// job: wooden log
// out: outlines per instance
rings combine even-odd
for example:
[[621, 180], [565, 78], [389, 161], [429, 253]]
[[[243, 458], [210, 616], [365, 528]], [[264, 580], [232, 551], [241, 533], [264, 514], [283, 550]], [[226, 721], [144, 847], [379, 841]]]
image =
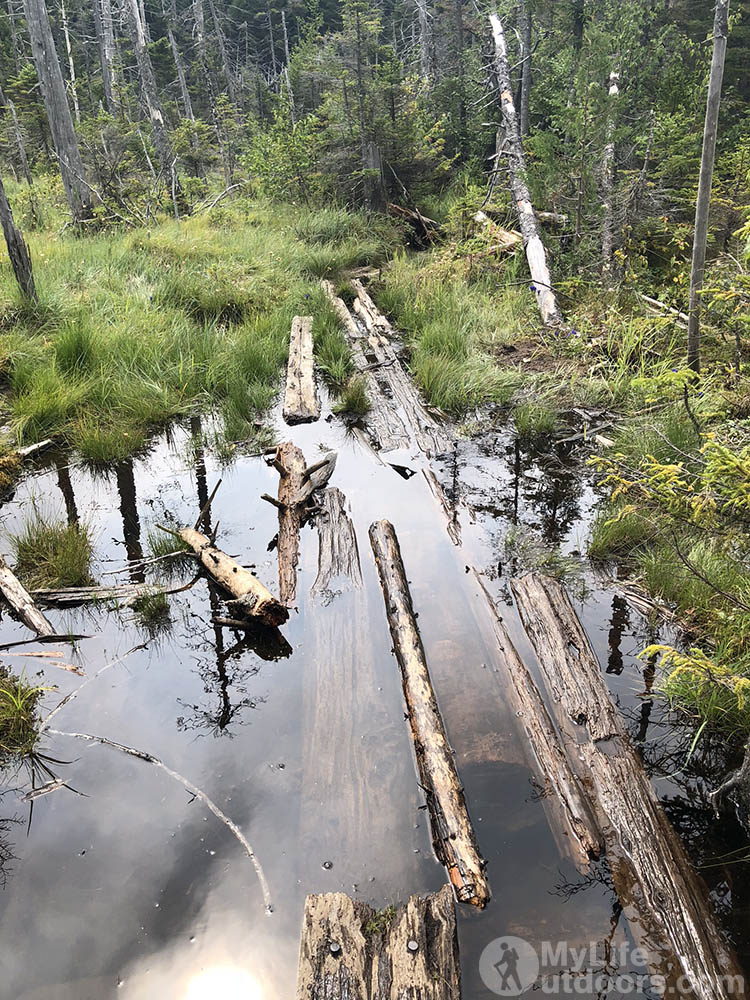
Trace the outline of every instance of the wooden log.
[[296, 1000], [437, 1000], [461, 1000], [460, 973], [454, 899], [449, 885], [438, 892], [423, 896], [412, 896], [405, 905], [380, 913], [342, 893], [309, 895], [306, 900], [302, 928]]
[[501, 686], [519, 723], [531, 754], [542, 790], [542, 801], [548, 813], [553, 834], [562, 831], [562, 840], [556, 838], [580, 870], [586, 870], [591, 858], [598, 858], [602, 847], [602, 838], [586, 795], [581, 788], [541, 695], [528, 669], [519, 656], [494, 602], [478, 572], [474, 568], [473, 572], [486, 599], [496, 637]]
[[33, 596], [45, 605], [74, 606], [86, 603], [100, 601], [115, 601], [127, 605], [144, 598], [152, 597], [170, 592], [165, 588], [158, 585], [146, 584], [122, 584], [124, 585], [106, 586], [77, 587], [58, 589], [38, 589], [33, 592]]
[[235, 615], [252, 616], [268, 625], [277, 626], [288, 620], [288, 611], [250, 571], [241, 566], [229, 556], [214, 546], [209, 538], [194, 528], [184, 527], [177, 532], [178, 536], [193, 549], [204, 568], [215, 581], [235, 599], [227, 603]]
[[[575, 768], [584, 776], [604, 839], [615, 886], [635, 936], [643, 940], [659, 975], [669, 968], [682, 971], [698, 1000], [724, 1000], [732, 991], [727, 977], [742, 976], [735, 955], [724, 942], [704, 885], [692, 867], [681, 842], [669, 822], [610, 699], [599, 665], [564, 589], [558, 582], [534, 574], [511, 581], [524, 625], [547, 679], [557, 674], [562, 682], [549, 689], [558, 724], [570, 735], [566, 745]], [[577, 679], [575, 687], [570, 683], [574, 667]]]
[[9, 568], [1, 555], [0, 557], [0, 590], [8, 603], [25, 624], [40, 636], [51, 636], [56, 634], [53, 627], [36, 605], [33, 599]]
[[401, 669], [403, 688], [421, 782], [427, 796], [434, 848], [439, 859], [446, 868], [459, 900], [483, 908], [491, 896], [484, 872], [484, 863], [481, 857], [452, 754], [434, 693], [416, 620], [397, 538], [392, 523], [381, 521], [371, 524], [369, 535], [379, 574], [395, 653]]
[[324, 491], [320, 505], [321, 510], [317, 520], [319, 540], [318, 573], [312, 587], [312, 594], [320, 593], [329, 589], [332, 581], [338, 577], [344, 576], [350, 579], [354, 587], [362, 588], [362, 578], [358, 547], [353, 524], [346, 511], [346, 499], [343, 493], [335, 487]]
[[285, 395], [282, 413], [284, 419], [288, 424], [292, 424], [316, 421], [320, 415], [320, 402], [315, 382], [313, 363], [313, 341], [312, 328], [313, 318], [309, 316], [295, 316], [292, 322], [287, 370]]

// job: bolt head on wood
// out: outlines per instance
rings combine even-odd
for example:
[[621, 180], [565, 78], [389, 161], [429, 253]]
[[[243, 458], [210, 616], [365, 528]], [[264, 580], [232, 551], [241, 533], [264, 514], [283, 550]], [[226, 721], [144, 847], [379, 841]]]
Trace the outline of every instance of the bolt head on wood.
[[415, 954], [419, 949], [419, 945], [417, 941], [413, 939], [410, 939], [407, 944], [407, 948], [410, 953]]
[[330, 954], [334, 957], [339, 957], [342, 951], [341, 946], [338, 942], [333, 941], [329, 943], [329, 950]]

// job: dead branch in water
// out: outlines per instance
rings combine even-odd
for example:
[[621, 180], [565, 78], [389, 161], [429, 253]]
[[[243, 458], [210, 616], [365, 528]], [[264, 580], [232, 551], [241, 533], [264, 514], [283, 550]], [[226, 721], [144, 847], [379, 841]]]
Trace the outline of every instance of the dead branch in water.
[[163, 761], [151, 754], [116, 742], [104, 737], [83, 733], [62, 731], [49, 729], [50, 734], [77, 739], [110, 747], [144, 762], [152, 764], [162, 770], [169, 776], [178, 782], [203, 803], [231, 832], [239, 842], [253, 865], [262, 891], [266, 912], [270, 914], [273, 910], [269, 887], [261, 864], [247, 839], [239, 828], [203, 791], [183, 776], [166, 765]]
[[0, 590], [8, 603], [26, 625], [40, 636], [50, 636], [55, 634], [55, 629], [39, 609], [30, 595], [9, 568], [1, 555], [0, 557]]

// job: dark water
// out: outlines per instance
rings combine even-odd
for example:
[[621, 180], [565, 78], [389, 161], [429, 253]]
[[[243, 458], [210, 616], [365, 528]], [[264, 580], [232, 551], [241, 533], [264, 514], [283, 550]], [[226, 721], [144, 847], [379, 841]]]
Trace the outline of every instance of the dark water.
[[[741, 952], [747, 951], [748, 881], [738, 833], [728, 820], [713, 820], [705, 791], [724, 762], [720, 748], [699, 749], [686, 765], [692, 734], [667, 717], [663, 703], [651, 697], [655, 668], [636, 654], [659, 634], [579, 560], [597, 498], [582, 458], [568, 451], [535, 454], [502, 429], [460, 444], [435, 466], [446, 489], [464, 504], [462, 550], [451, 545], [441, 512], [421, 474], [404, 479], [334, 419], [278, 432], [301, 446], [310, 464], [328, 447], [340, 453], [332, 483], [347, 495], [357, 533], [365, 586], [359, 591], [341, 583], [316, 599], [309, 592], [317, 570], [317, 530], [303, 528], [297, 608], [283, 631], [291, 649], [271, 648], [210, 623], [224, 601], [205, 579], [169, 599], [169, 626], [152, 635], [134, 610], [49, 611], [59, 629], [91, 634], [73, 654], [88, 676], [134, 647], [140, 647], [95, 679], [54, 718], [55, 729], [95, 734], [149, 752], [201, 788], [244, 831], [265, 871], [275, 911], [267, 916], [254, 868], [229, 830], [202, 803], [159, 769], [107, 747], [49, 735], [43, 750], [63, 762], [55, 768], [81, 795], [64, 788], [35, 801], [30, 828], [26, 773], [6, 774], [1, 806], [6, 850], [12, 854], [0, 899], [0, 996], [17, 1000], [143, 998], [272, 1000], [294, 996], [301, 909], [307, 892], [342, 890], [381, 908], [444, 883], [444, 872], [434, 859], [404, 715], [401, 688], [367, 536], [369, 523], [385, 516], [396, 526], [434, 684], [489, 872], [494, 898], [485, 913], [462, 910], [460, 931], [464, 998], [492, 997], [477, 972], [484, 945], [502, 934], [579, 946], [628, 937], [604, 863], [583, 877], [558, 850], [492, 665], [493, 651], [472, 609], [477, 588], [465, 571], [469, 562], [486, 573], [522, 655], [532, 657], [508, 597], [508, 578], [541, 552], [556, 548], [579, 570], [571, 589], [607, 679], [651, 770], [666, 808], [709, 883], [725, 928]], [[84, 521], [94, 528], [98, 576], [147, 555], [147, 534], [158, 522], [192, 523], [218, 477], [224, 480], [210, 511], [220, 545], [276, 591], [276, 512], [259, 494], [275, 494], [279, 477], [257, 457], [239, 455], [226, 467], [196, 447], [187, 424], [158, 439], [147, 455], [100, 473], [61, 456], [27, 475], [0, 511], [2, 550], [33, 509]], [[54, 687], [43, 699], [49, 709], [82, 679], [27, 657], [4, 661]], [[28, 636], [26, 629], [6, 617], [0, 623], [0, 642]], [[135, 569], [103, 581], [157, 579], [156, 569]], [[400, 453], [393, 460], [418, 470], [419, 457]]]

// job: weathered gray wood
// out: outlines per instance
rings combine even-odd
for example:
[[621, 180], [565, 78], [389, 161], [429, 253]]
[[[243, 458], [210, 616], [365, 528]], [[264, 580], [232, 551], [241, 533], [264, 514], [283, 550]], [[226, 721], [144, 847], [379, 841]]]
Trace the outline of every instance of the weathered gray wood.
[[67, 101], [64, 82], [50, 24], [45, 0], [24, 0], [24, 9], [31, 42], [33, 60], [39, 80], [53, 142], [59, 163], [64, 187], [74, 223], [79, 224], [92, 218], [92, 194], [88, 185], [70, 110]]
[[700, 308], [704, 277], [710, 201], [718, 127], [720, 103], [728, 35], [729, 0], [716, 0], [713, 33], [713, 53], [709, 81], [695, 219], [689, 303], [688, 344], [688, 364], [697, 372], [700, 367]]
[[[590, 643], [563, 587], [552, 579], [536, 574], [531, 574], [520, 579], [511, 580], [511, 585], [524, 626], [535, 648], [545, 650], [545, 655], [540, 657], [540, 665], [554, 703], [565, 706], [571, 720], [578, 726], [586, 724], [593, 740], [602, 740], [623, 733], [622, 723], [605, 687], [601, 682], [601, 671]], [[555, 609], [554, 618], [542, 613], [542, 609]]]
[[481, 857], [452, 754], [434, 693], [416, 620], [397, 538], [393, 526], [387, 520], [371, 524], [369, 535], [379, 574], [394, 649], [401, 671], [405, 699], [422, 787], [426, 794], [436, 855], [446, 868], [459, 900], [483, 908], [491, 896], [484, 872], [484, 863]]
[[56, 634], [55, 630], [36, 605], [30, 595], [9, 568], [1, 555], [0, 557], [0, 591], [8, 603], [25, 624], [40, 636], [51, 636]]
[[313, 341], [312, 328], [313, 318], [309, 316], [295, 316], [292, 322], [287, 370], [285, 395], [282, 414], [285, 421], [290, 424], [316, 421], [320, 415], [320, 402], [315, 382], [313, 360]]
[[89, 602], [104, 601], [115, 601], [124, 605], [129, 605], [143, 598], [152, 597], [170, 592], [165, 588], [159, 585], [135, 583], [109, 586], [74, 587], [59, 589], [48, 588], [33, 590], [33, 597], [44, 605], [63, 606], [74, 606]]
[[406, 904], [391, 912], [378, 913], [367, 905], [352, 900], [343, 893], [307, 896], [303, 919], [296, 1000], [461, 1000], [460, 975], [454, 899], [449, 885], [439, 892], [424, 896], [412, 896]]
[[343, 493], [335, 487], [324, 490], [320, 503], [320, 511], [316, 520], [319, 536], [318, 573], [312, 587], [313, 594], [328, 590], [332, 581], [341, 576], [349, 577], [354, 587], [358, 588], [362, 587], [362, 579], [358, 547], [354, 526], [346, 511], [346, 499]]
[[[654, 973], [676, 975], [682, 970], [698, 1000], [726, 1000], [727, 995], [744, 995], [728, 985], [727, 977], [742, 977], [735, 955], [725, 944], [703, 884], [692, 867], [681, 842], [669, 822], [610, 699], [599, 665], [564, 589], [555, 581], [532, 574], [512, 582], [523, 623], [548, 681], [558, 672], [566, 679], [554, 688], [550, 682], [550, 699], [560, 727], [569, 735], [566, 744], [573, 766], [583, 777], [604, 839], [616, 889], [636, 939], [646, 946]], [[564, 663], [568, 656], [577, 658], [578, 684], [569, 683], [573, 662]], [[573, 721], [580, 721], [574, 732]]]
[[251, 616], [268, 625], [278, 626], [288, 620], [288, 611], [250, 571], [241, 566], [229, 556], [214, 546], [209, 538], [195, 529], [187, 527], [178, 532], [179, 537], [188, 544], [198, 557], [203, 567], [222, 588], [230, 593], [235, 600], [228, 603], [233, 613]]
[[37, 300], [37, 295], [34, 282], [30, 253], [22, 232], [15, 224], [10, 204], [9, 204], [1, 177], [0, 178], [0, 220], [9, 258], [14, 275], [21, 291], [26, 297], [32, 300]]
[[[525, 157], [514, 102], [507, 48], [502, 22], [497, 14], [491, 13], [490, 20], [495, 49], [495, 72], [497, 77], [504, 128], [505, 155], [507, 160], [512, 197], [517, 211], [527, 259], [535, 293], [537, 305], [545, 325], [557, 325], [562, 319], [547, 264], [546, 256], [526, 179], [527, 173]], [[495, 169], [500, 168], [499, 151]]]
[[562, 831], [562, 841], [557, 838], [581, 871], [586, 869], [591, 858], [598, 858], [602, 847], [602, 838], [588, 800], [580, 786], [552, 720], [529, 670], [520, 658], [493, 600], [475, 569], [474, 574], [484, 594], [491, 614], [497, 645], [500, 683], [518, 721], [534, 761], [542, 789], [542, 801], [548, 813], [553, 834]]

